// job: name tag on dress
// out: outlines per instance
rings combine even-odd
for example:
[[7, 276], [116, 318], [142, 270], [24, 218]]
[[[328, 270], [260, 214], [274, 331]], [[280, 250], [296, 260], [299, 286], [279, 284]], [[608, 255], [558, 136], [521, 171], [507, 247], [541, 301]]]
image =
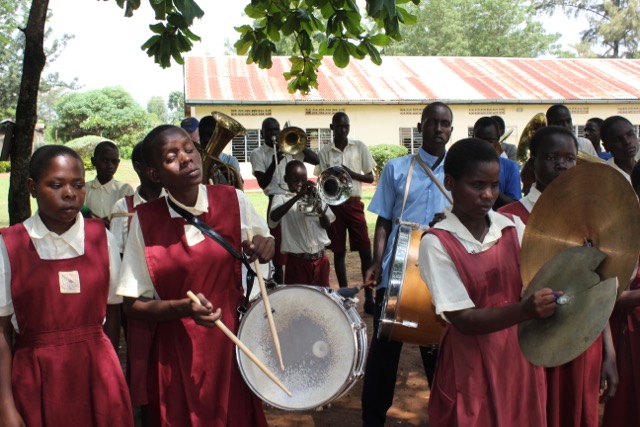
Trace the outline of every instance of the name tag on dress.
[[69, 272], [59, 272], [59, 280], [60, 292], [63, 294], [75, 294], [80, 293], [80, 280], [78, 271], [71, 271]]

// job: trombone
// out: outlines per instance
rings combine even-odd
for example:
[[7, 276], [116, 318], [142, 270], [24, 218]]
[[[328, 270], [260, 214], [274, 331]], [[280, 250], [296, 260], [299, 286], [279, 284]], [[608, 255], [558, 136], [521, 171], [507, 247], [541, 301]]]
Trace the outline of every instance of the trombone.
[[293, 126], [287, 126], [279, 132], [278, 136], [272, 136], [272, 142], [275, 148], [275, 166], [277, 175], [278, 185], [281, 188], [286, 189], [282, 187], [283, 183], [283, 178], [281, 175], [279, 168], [278, 155], [278, 151], [292, 156], [303, 152], [306, 147], [308, 140], [306, 132], [301, 128]]

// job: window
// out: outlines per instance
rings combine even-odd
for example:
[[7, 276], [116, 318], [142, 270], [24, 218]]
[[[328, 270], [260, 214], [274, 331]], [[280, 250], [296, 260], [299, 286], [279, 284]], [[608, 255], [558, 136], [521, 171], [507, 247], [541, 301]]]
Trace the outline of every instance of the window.
[[308, 138], [307, 147], [317, 152], [321, 149], [327, 147], [332, 140], [333, 136], [330, 128], [307, 128], [306, 131]]
[[237, 136], [233, 138], [232, 143], [232, 155], [237, 158], [238, 162], [246, 162], [250, 161], [249, 157], [252, 150], [256, 149], [260, 144], [260, 131], [257, 129], [248, 129], [244, 136]]
[[403, 146], [407, 148], [410, 154], [414, 154], [421, 147], [422, 143], [422, 136], [417, 128], [400, 128], [399, 132], [400, 134], [400, 142]]

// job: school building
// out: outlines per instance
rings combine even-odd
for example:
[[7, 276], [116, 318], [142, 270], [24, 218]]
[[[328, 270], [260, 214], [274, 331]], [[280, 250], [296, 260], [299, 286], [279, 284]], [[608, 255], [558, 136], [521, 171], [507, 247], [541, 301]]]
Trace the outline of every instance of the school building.
[[363, 140], [367, 145], [386, 144], [404, 145], [412, 152], [421, 146], [421, 139], [416, 127], [425, 105], [436, 100], [447, 103], [454, 113], [452, 142], [468, 136], [476, 120], [484, 115], [499, 115], [505, 120], [510, 137], [506, 141], [517, 145], [524, 127], [536, 113], [543, 112], [553, 103], [564, 103], [571, 110], [577, 135], [582, 135], [583, 124], [590, 118], [623, 115], [638, 127], [640, 123], [640, 60], [622, 59], [553, 59], [458, 57], [383, 57], [383, 65], [377, 66], [369, 60], [352, 60], [345, 69], [337, 68], [330, 58], [324, 58], [318, 77], [318, 89], [306, 96], [289, 93], [283, 73], [289, 70], [289, 57], [274, 57], [272, 69], [261, 69], [255, 64], [246, 64], [246, 58], [233, 56], [211, 57], [192, 56], [185, 59], [185, 107], [189, 115], [200, 118], [216, 110], [230, 115], [247, 129], [246, 135], [235, 137], [224, 150], [237, 157], [241, 164], [243, 177], [251, 177], [249, 153], [261, 143], [259, 130], [264, 117], [275, 117], [283, 127], [286, 122], [306, 130], [311, 148], [320, 148], [331, 140], [330, 122], [334, 112], [343, 111], [349, 115], [351, 125], [350, 138]]

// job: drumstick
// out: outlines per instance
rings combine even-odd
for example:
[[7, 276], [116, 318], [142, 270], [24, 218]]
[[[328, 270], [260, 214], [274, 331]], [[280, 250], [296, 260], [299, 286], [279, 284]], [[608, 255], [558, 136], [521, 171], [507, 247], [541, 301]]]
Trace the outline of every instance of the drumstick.
[[[281, 370], [284, 370], [284, 366], [281, 351], [279, 339], [273, 317], [269, 299], [267, 293], [258, 259], [254, 260], [254, 268], [255, 268], [261, 292], [262, 299], [264, 304], [267, 318], [270, 328], [275, 348], [279, 361]], [[248, 227], [247, 232], [247, 240], [251, 241], [253, 237], [252, 232]]]
[[[228, 329], [226, 325], [218, 318], [215, 322], [216, 326], [221, 329], [224, 334], [242, 351], [243, 351], [248, 358], [259, 368], [277, 385], [288, 395], [292, 398], [292, 394], [275, 376], [237, 337], [232, 331]], [[187, 295], [195, 304], [202, 305], [198, 297], [191, 291], [187, 291]]]

